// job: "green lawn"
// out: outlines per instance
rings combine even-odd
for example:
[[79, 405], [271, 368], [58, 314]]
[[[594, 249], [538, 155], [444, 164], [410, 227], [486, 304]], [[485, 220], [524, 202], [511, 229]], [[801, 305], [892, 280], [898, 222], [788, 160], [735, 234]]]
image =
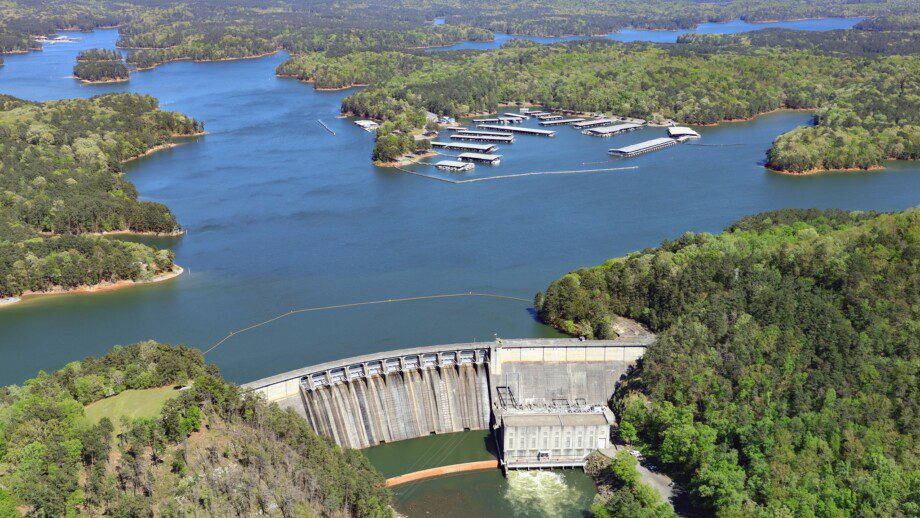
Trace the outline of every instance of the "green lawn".
[[180, 393], [171, 386], [159, 388], [138, 390], [126, 390], [119, 394], [90, 404], [85, 409], [86, 416], [93, 424], [97, 423], [104, 417], [108, 417], [114, 425], [116, 434], [120, 432], [120, 416], [126, 416], [130, 418], [153, 417], [158, 414], [167, 400], [176, 396]]

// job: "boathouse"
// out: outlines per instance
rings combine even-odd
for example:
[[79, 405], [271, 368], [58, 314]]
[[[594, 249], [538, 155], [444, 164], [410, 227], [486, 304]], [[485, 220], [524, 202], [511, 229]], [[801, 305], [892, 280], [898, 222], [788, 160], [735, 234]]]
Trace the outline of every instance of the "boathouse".
[[604, 126], [608, 126], [614, 124], [619, 121], [617, 119], [607, 118], [601, 118], [599, 119], [585, 120], [577, 122], [571, 124], [572, 127], [578, 129], [585, 129]]
[[498, 146], [494, 144], [477, 144], [461, 142], [454, 142], [432, 141], [431, 143], [432, 147], [453, 150], [466, 151], [484, 153], [490, 153], [498, 149]]
[[668, 133], [669, 137], [677, 139], [679, 138], [690, 139], [696, 139], [701, 138], [700, 134], [690, 128], [686, 127], [675, 126], [668, 128]]
[[478, 133], [458, 132], [450, 135], [450, 138], [456, 140], [476, 141], [485, 142], [506, 143], [510, 144], [515, 142], [514, 136], [510, 134], [490, 134]]
[[620, 124], [612, 126], [606, 126], [589, 128], [581, 132], [586, 135], [602, 137], [610, 137], [641, 128], [639, 124], [627, 123], [625, 124]]
[[468, 162], [448, 160], [444, 160], [436, 163], [435, 165], [439, 170], [443, 170], [453, 172], [465, 172], [473, 170], [476, 166], [472, 163]]
[[619, 148], [609, 150], [608, 152], [613, 155], [623, 157], [631, 157], [658, 150], [678, 144], [680, 141], [667, 137], [662, 137]]
[[486, 163], [490, 165], [499, 165], [501, 160], [501, 155], [476, 153], [474, 152], [466, 152], [461, 154], [457, 157], [462, 161]]
[[521, 127], [504, 127], [496, 125], [486, 124], [478, 124], [476, 128], [485, 129], [491, 129], [504, 131], [514, 133], [550, 137], [554, 137], [557, 131], [533, 128]]
[[539, 125], [544, 126], [552, 126], [570, 124], [585, 121], [581, 118], [559, 118], [552, 120], [546, 120], [539, 122]]
[[366, 131], [371, 132], [375, 131], [379, 128], [379, 124], [377, 122], [369, 120], [357, 120], [353, 123], [360, 127]]

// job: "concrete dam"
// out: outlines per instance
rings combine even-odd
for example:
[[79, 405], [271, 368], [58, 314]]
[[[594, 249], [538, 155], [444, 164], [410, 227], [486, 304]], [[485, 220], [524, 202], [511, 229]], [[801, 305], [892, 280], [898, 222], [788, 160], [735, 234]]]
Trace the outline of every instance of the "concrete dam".
[[457, 352], [420, 354], [375, 360], [347, 367], [329, 374], [323, 373], [315, 374], [305, 380], [306, 388], [302, 394], [306, 416], [316, 432], [334, 438], [338, 444], [352, 448], [359, 448], [432, 434], [486, 428], [489, 423], [489, 387], [485, 351], [470, 350]]
[[[655, 339], [650, 333], [638, 333], [612, 340], [586, 341], [574, 339], [523, 339], [438, 345], [381, 352], [307, 367], [245, 384], [283, 407], [291, 407], [306, 419], [317, 433], [328, 436], [343, 447], [358, 448], [434, 434], [493, 428], [500, 451], [510, 453], [503, 467], [580, 466], [589, 452], [604, 447], [613, 421], [606, 404], [620, 379]], [[566, 423], [579, 423], [573, 429]]]

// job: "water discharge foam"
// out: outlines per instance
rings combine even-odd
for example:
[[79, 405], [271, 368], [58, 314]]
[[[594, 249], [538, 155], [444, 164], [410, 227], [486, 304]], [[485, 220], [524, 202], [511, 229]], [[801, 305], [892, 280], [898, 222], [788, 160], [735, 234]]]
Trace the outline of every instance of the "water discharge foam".
[[504, 496], [511, 506], [517, 516], [541, 516], [554, 517], [570, 515], [584, 508], [583, 495], [571, 485], [567, 483], [562, 473], [557, 471], [513, 471], [508, 473], [507, 478], [508, 483]]

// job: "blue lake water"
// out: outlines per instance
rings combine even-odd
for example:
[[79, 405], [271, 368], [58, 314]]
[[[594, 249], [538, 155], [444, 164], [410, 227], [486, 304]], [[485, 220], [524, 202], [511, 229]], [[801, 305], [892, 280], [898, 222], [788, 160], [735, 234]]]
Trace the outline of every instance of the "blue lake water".
[[[482, 291], [528, 298], [565, 272], [658, 243], [687, 231], [717, 231], [736, 219], [755, 212], [785, 207], [839, 207], [849, 209], [899, 210], [918, 204], [917, 163], [892, 163], [885, 171], [790, 177], [763, 170], [764, 153], [776, 136], [811, 120], [806, 112], [780, 112], [748, 122], [700, 128], [705, 146], [686, 144], [633, 159], [610, 162], [606, 149], [661, 135], [664, 129], [650, 128], [610, 139], [591, 138], [563, 126], [555, 139], [524, 137], [498, 151], [505, 158], [499, 167], [479, 166], [472, 176], [636, 165], [636, 170], [565, 176], [539, 176], [455, 186], [371, 165], [372, 136], [338, 115], [341, 99], [350, 92], [315, 92], [310, 85], [273, 76], [282, 54], [259, 59], [210, 63], [176, 62], [133, 75], [128, 83], [87, 86], [69, 78], [76, 53], [82, 48], [114, 46], [115, 30], [101, 30], [35, 53], [9, 56], [0, 71], [0, 92], [37, 100], [87, 96], [110, 91], [134, 91], [158, 96], [164, 109], [177, 110], [206, 121], [208, 135], [129, 164], [127, 173], [144, 198], [164, 202], [173, 209], [189, 234], [179, 238], [146, 239], [175, 250], [178, 263], [191, 271], [171, 282], [105, 293], [34, 298], [0, 311], [0, 384], [17, 382], [85, 356], [101, 354], [114, 345], [152, 339], [207, 348], [231, 331], [295, 308], [444, 293]], [[305, 365], [375, 351], [416, 345], [506, 337], [555, 336], [556, 332], [535, 321], [526, 302], [459, 298], [375, 306], [295, 316], [235, 337], [207, 356], [232, 380], [242, 382]], [[327, 133], [316, 121], [321, 119], [338, 134]]]
[[624, 42], [644, 41], [660, 43], [675, 43], [680, 35], [689, 33], [712, 34], [734, 34], [769, 28], [780, 28], [811, 31], [822, 31], [848, 29], [860, 22], [863, 18], [827, 18], [776, 22], [750, 23], [740, 20], [723, 23], [702, 23], [695, 29], [667, 30], [624, 29], [601, 37], [579, 36], [557, 37], [542, 37], [524, 36], [496, 33], [493, 42], [465, 42], [449, 46], [433, 48], [429, 50], [451, 50], [474, 49], [481, 50], [498, 48], [507, 41], [513, 39], [523, 39], [540, 43], [554, 43], [568, 41], [590, 39], [606, 39]]
[[[542, 171], [635, 166], [639, 169], [564, 176], [540, 176], [455, 185], [374, 167], [369, 160], [373, 137], [338, 115], [341, 99], [350, 92], [315, 92], [310, 85], [273, 76], [284, 54], [251, 60], [210, 63], [177, 62], [132, 75], [129, 83], [87, 86], [69, 78], [78, 50], [114, 46], [116, 30], [101, 30], [90, 34], [72, 33], [78, 42], [45, 47], [45, 52], [8, 56], [0, 72], [0, 92], [34, 100], [86, 97], [115, 90], [155, 94], [164, 109], [177, 110], [206, 121], [209, 134], [129, 164], [127, 173], [144, 198], [165, 202], [189, 231], [181, 238], [138, 239], [172, 248], [189, 273], [166, 283], [105, 293], [34, 298], [0, 311], [0, 384], [14, 383], [88, 355], [100, 355], [114, 345], [152, 339], [207, 348], [230, 331], [295, 308], [443, 293], [482, 291], [528, 298], [565, 272], [659, 243], [687, 231], [717, 231], [741, 216], [782, 207], [839, 207], [847, 209], [900, 210], [920, 203], [917, 163], [892, 163], [885, 171], [792, 177], [770, 173], [762, 167], [765, 152], [776, 135], [811, 121], [807, 112], [779, 112], [748, 122], [698, 128], [704, 139], [633, 159], [611, 161], [605, 150], [664, 134], [662, 128], [650, 128], [609, 139], [589, 138], [568, 127], [557, 128], [557, 138], [518, 137], [516, 144], [502, 146], [503, 163], [499, 167], [480, 166], [467, 178]], [[295, 316], [235, 337], [207, 356], [229, 379], [241, 382], [314, 363], [369, 352], [416, 345], [508, 337], [556, 336], [556, 332], [536, 322], [525, 302], [456, 298], [375, 306]], [[402, 487], [395, 492], [398, 510], [411, 515], [579, 516], [590, 503], [593, 485], [581, 472], [532, 472], [505, 479], [496, 471], [441, 478]], [[388, 446], [377, 455], [381, 470], [411, 453], [416, 445], [409, 441]], [[454, 453], [478, 457], [475, 431], [470, 448]], [[433, 167], [417, 165], [412, 169], [431, 174]], [[335, 137], [322, 128], [317, 118], [332, 127]]]

